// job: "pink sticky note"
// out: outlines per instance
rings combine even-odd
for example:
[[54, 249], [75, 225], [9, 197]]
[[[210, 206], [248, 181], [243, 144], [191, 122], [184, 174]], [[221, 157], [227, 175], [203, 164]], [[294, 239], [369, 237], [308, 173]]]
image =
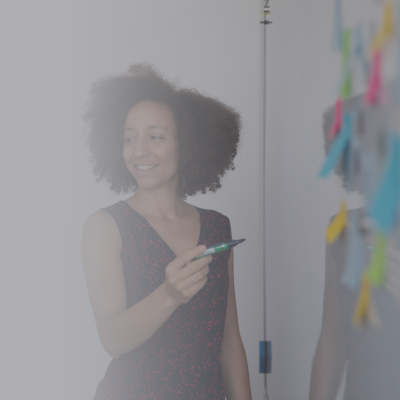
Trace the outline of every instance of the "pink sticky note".
[[335, 106], [335, 110], [334, 119], [333, 123], [327, 137], [328, 140], [332, 140], [337, 134], [340, 130], [342, 125], [342, 100], [339, 98], [336, 102]]
[[381, 74], [381, 51], [376, 51], [373, 56], [372, 65], [371, 71], [369, 79], [368, 86], [365, 96], [365, 100], [366, 104], [370, 105], [375, 103], [381, 100], [382, 89]]

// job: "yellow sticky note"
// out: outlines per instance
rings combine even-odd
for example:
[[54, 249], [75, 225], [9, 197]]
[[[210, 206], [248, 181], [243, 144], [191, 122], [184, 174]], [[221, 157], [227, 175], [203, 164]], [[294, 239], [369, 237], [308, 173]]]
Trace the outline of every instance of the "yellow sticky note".
[[380, 286], [384, 284], [386, 275], [386, 263], [387, 237], [382, 234], [378, 234], [377, 239], [376, 246], [373, 253], [370, 264], [367, 271], [368, 277], [370, 282], [375, 286]]
[[353, 316], [353, 324], [358, 327], [363, 322], [367, 322], [370, 313], [371, 301], [371, 290], [369, 281], [367, 275], [364, 273], [362, 277], [361, 282], [359, 294], [356, 307]]
[[327, 229], [326, 235], [327, 241], [330, 244], [334, 242], [341, 233], [346, 226], [347, 222], [347, 216], [346, 205], [344, 201], [342, 200], [341, 204], [341, 208], [340, 212], [336, 215], [330, 224]]
[[383, 40], [386, 41], [393, 35], [395, 30], [394, 13], [394, 5], [391, 1], [386, 3], [384, 7], [384, 15], [382, 28], [381, 33]]
[[383, 21], [381, 27], [375, 36], [371, 44], [371, 52], [382, 49], [382, 48], [386, 43], [393, 35], [395, 30], [394, 8], [394, 4], [390, 1], [385, 3], [383, 14]]

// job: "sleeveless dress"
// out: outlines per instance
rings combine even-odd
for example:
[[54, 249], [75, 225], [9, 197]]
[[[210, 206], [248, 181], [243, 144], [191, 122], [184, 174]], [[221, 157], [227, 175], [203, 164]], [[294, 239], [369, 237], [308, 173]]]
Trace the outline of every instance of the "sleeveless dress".
[[[103, 379], [98, 385], [94, 400], [135, 399], [186, 400], [191, 399], [224, 400], [225, 397], [219, 358], [223, 336], [229, 283], [228, 268], [229, 251], [214, 254], [206, 285], [187, 303], [179, 306], [170, 317], [150, 339], [132, 351], [112, 360]], [[138, 214], [125, 200], [103, 209], [115, 219], [121, 236], [122, 244], [121, 258], [123, 263], [127, 298], [127, 309], [147, 296], [164, 282], [165, 268], [176, 256], [145, 218]], [[198, 244], [209, 246], [231, 240], [231, 232], [229, 218], [215, 211], [196, 208], [200, 215], [200, 235]]]

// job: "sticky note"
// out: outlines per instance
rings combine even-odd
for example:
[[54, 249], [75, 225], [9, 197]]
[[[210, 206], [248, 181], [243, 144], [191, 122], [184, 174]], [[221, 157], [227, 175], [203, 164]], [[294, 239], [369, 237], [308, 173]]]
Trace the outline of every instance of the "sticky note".
[[397, 55], [397, 70], [396, 85], [395, 98], [398, 104], [399, 102], [400, 104], [400, 4], [397, 4], [396, 11], [396, 27], [397, 25], [396, 34]]
[[344, 201], [342, 199], [340, 212], [337, 214], [331, 222], [327, 229], [326, 235], [327, 241], [330, 244], [334, 242], [341, 233], [346, 226], [347, 222], [347, 216], [346, 205]]
[[343, 31], [342, 38], [343, 43], [342, 46], [342, 63], [345, 64], [348, 60], [350, 55], [351, 49], [351, 30], [349, 29], [347, 29]]
[[397, 254], [396, 253], [396, 258], [387, 257], [387, 263], [386, 284], [387, 289], [397, 301], [400, 306], [400, 263], [399, 252], [395, 250]]
[[359, 22], [356, 27], [354, 29], [354, 35], [355, 43], [354, 50], [356, 55], [359, 56], [363, 57], [364, 55], [365, 50], [364, 41], [362, 35], [362, 26]]
[[334, 21], [333, 31], [332, 42], [332, 49], [334, 50], [341, 51], [342, 49], [342, 44], [343, 26], [342, 5], [342, 0], [336, 0], [335, 4]]
[[366, 57], [365, 52], [365, 46], [362, 33], [362, 28], [361, 24], [358, 24], [354, 30], [354, 39], [355, 41], [354, 52], [358, 59], [361, 63], [366, 78], [368, 79], [369, 64]]
[[388, 142], [388, 146], [386, 162], [384, 167], [382, 176], [375, 193], [372, 197], [371, 203], [367, 210], [369, 216], [380, 230], [385, 233], [389, 233], [393, 228], [397, 220], [400, 200], [400, 137], [395, 133], [389, 135]]
[[352, 94], [352, 74], [350, 69], [347, 65], [345, 72], [344, 77], [341, 88], [340, 93], [341, 97], [344, 98], [350, 97]]
[[367, 90], [365, 94], [365, 100], [366, 104], [371, 105], [379, 101], [381, 97], [382, 86], [381, 77], [381, 51], [374, 51], [370, 75], [369, 77]]
[[334, 169], [349, 143], [351, 135], [353, 128], [354, 119], [354, 115], [350, 114], [346, 114], [343, 119], [343, 125], [341, 130], [339, 134], [335, 139], [331, 146], [327, 155], [327, 158], [319, 174], [320, 177], [327, 177], [333, 168]]
[[352, 74], [349, 61], [350, 56], [351, 52], [351, 29], [347, 29], [343, 31], [342, 38], [343, 43], [342, 46], [342, 66], [343, 72], [342, 76], [343, 76], [340, 90], [340, 94], [342, 98], [350, 97], [352, 92]]
[[361, 323], [367, 321], [370, 310], [371, 300], [371, 290], [369, 281], [367, 275], [363, 274], [360, 287], [359, 294], [357, 302], [353, 316], [353, 324], [356, 326], [360, 326]]
[[376, 192], [377, 180], [377, 176], [378, 162], [376, 153], [374, 152], [361, 151], [360, 154], [361, 165], [360, 182], [360, 191], [364, 194], [366, 203], [367, 209], [369, 209], [371, 204], [372, 199], [372, 195]]
[[372, 285], [377, 286], [381, 286], [384, 284], [386, 275], [386, 259], [387, 239], [386, 235], [380, 234], [377, 237], [377, 241], [376, 246], [373, 253], [370, 264], [367, 271], [368, 278]]
[[342, 110], [342, 101], [340, 98], [336, 101], [335, 108], [334, 120], [330, 130], [327, 137], [328, 140], [332, 140], [337, 134], [340, 130], [342, 125], [342, 117], [343, 119]]
[[392, 2], [386, 2], [384, 6], [383, 15], [383, 19], [381, 27], [378, 31], [373, 40], [371, 44], [371, 51], [374, 52], [378, 50], [382, 50], [382, 49], [387, 42], [393, 35], [395, 31], [394, 5]]
[[384, 8], [384, 14], [382, 30], [382, 35], [384, 39], [384, 40], [388, 40], [393, 35], [395, 30], [394, 11], [394, 6], [393, 2], [389, 1], [385, 3]]
[[345, 261], [344, 270], [341, 279], [342, 283], [349, 288], [354, 290], [358, 288], [360, 284], [361, 277], [367, 265], [367, 253], [364, 241], [359, 229], [359, 225], [360, 211], [352, 211], [348, 216], [349, 222], [347, 226], [347, 241]]

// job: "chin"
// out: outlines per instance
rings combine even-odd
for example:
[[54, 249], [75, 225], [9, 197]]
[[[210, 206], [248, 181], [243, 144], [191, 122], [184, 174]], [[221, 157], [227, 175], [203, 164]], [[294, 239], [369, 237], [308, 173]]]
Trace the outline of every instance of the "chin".
[[165, 188], [170, 188], [168, 187], [175, 186], [171, 183], [165, 183], [145, 182], [141, 182], [137, 181], [138, 189], [149, 191], [154, 190]]

